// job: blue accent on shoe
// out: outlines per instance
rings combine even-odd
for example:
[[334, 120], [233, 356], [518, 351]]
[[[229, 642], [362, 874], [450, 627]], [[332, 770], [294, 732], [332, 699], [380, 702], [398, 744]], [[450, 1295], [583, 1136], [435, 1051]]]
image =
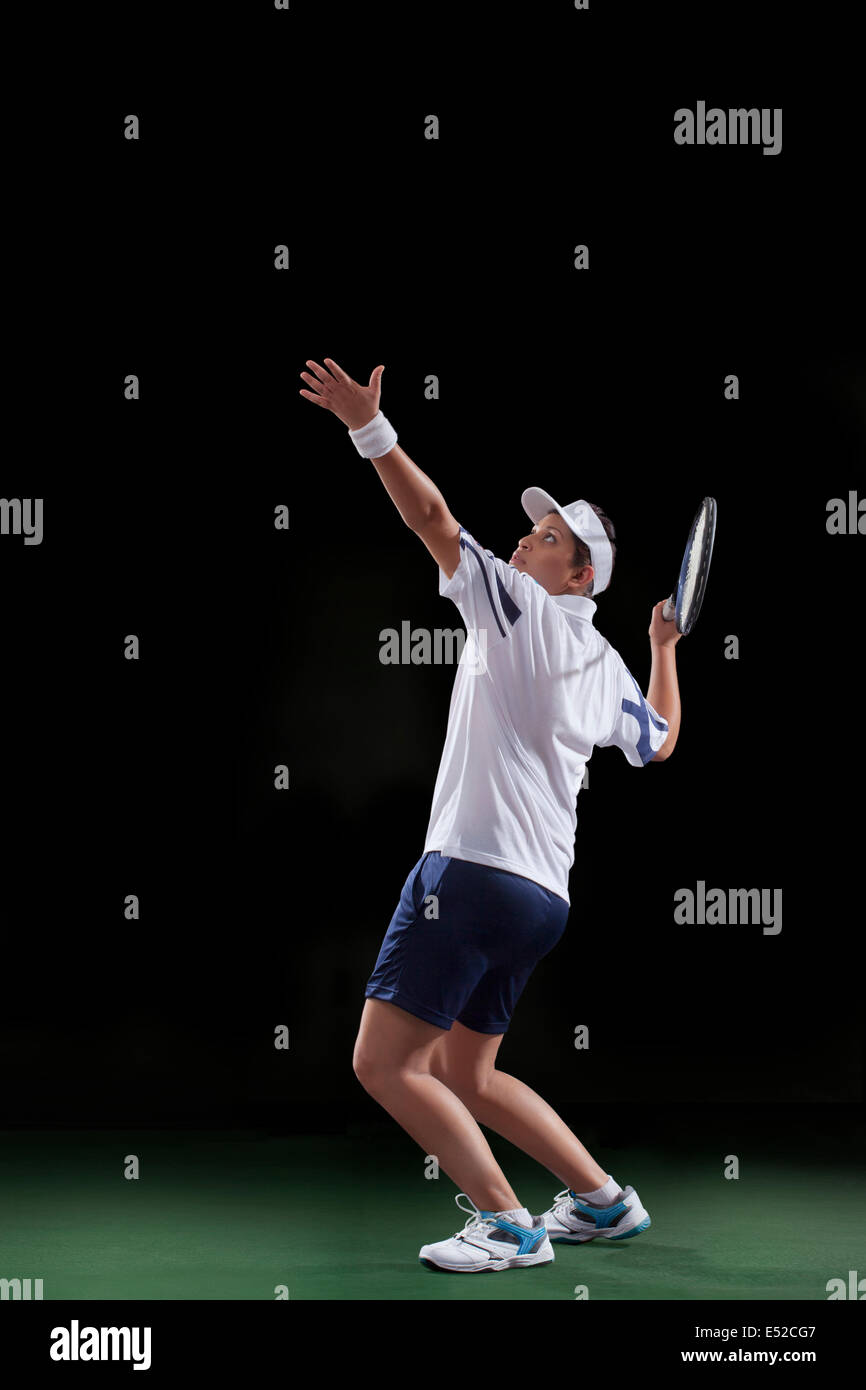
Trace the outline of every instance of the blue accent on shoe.
[[512, 1233], [519, 1238], [520, 1244], [515, 1249], [515, 1255], [522, 1255], [533, 1252], [543, 1240], [547, 1233], [545, 1225], [538, 1228], [530, 1228], [522, 1227], [503, 1217], [496, 1217], [493, 1212], [482, 1211], [481, 1216], [483, 1220], [489, 1221], [494, 1228], [499, 1228]]
[[614, 1224], [617, 1218], [630, 1209], [625, 1202], [619, 1202], [607, 1208], [596, 1208], [576, 1198], [574, 1204], [575, 1214], [581, 1217], [597, 1229], [601, 1230]]
[[627, 1239], [640, 1233], [651, 1226], [651, 1219], [648, 1215], [646, 1219], [633, 1229], [629, 1231], [609, 1237], [609, 1239], [614, 1240]]

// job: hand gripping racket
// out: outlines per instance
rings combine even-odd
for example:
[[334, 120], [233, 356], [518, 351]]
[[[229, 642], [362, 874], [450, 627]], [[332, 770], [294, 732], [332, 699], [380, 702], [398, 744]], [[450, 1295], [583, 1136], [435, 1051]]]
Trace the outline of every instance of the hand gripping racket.
[[715, 499], [705, 496], [693, 521], [684, 554], [676, 591], [665, 604], [661, 614], [666, 621], [675, 620], [678, 632], [684, 635], [690, 632], [700, 612], [706, 587], [714, 542], [717, 508]]

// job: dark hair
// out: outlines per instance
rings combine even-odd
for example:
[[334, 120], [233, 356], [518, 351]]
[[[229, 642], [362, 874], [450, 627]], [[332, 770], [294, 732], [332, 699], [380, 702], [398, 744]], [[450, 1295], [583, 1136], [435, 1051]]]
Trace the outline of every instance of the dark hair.
[[[592, 503], [588, 503], [599, 519], [610, 542], [612, 554], [611, 573], [612, 578], [616, 555], [615, 532], [613, 524], [600, 507]], [[586, 544], [575, 535], [574, 540], [575, 544], [573, 562], [576, 567], [581, 567], [591, 564], [590, 551]], [[585, 592], [588, 597], [593, 594], [594, 578]]]

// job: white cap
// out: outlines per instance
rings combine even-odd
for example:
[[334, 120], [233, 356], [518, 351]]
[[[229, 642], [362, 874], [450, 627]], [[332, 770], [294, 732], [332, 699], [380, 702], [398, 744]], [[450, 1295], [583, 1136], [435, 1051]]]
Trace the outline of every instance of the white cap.
[[608, 587], [613, 567], [613, 555], [610, 542], [599, 518], [590, 505], [582, 498], [562, 508], [543, 488], [531, 487], [523, 492], [521, 499], [524, 510], [536, 525], [547, 514], [554, 511], [560, 515], [574, 534], [588, 546], [594, 573], [592, 584], [593, 597]]

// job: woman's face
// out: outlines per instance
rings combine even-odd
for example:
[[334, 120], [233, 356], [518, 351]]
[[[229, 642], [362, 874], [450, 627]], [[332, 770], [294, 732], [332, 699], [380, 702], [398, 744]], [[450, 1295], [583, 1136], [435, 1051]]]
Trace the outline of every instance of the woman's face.
[[580, 594], [592, 580], [594, 572], [590, 564], [577, 569], [573, 563], [574, 547], [574, 535], [558, 513], [550, 512], [520, 541], [509, 563], [519, 570], [526, 572], [551, 595]]

